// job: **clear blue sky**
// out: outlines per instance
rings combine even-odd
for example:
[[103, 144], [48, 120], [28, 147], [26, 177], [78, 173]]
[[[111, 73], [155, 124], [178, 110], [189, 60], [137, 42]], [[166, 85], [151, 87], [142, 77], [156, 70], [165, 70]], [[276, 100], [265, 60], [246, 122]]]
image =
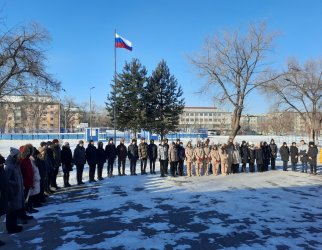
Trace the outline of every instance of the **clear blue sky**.
[[[161, 59], [165, 59], [171, 71], [177, 78], [184, 90], [186, 105], [193, 106], [204, 106], [213, 105], [211, 96], [201, 96], [195, 94], [203, 84], [203, 80], [199, 79], [194, 69], [188, 62], [186, 57], [198, 51], [201, 47], [205, 37], [214, 35], [222, 31], [246, 26], [251, 22], [258, 22], [263, 20], [267, 22], [269, 31], [277, 31], [281, 33], [280, 37], [275, 41], [276, 46], [271, 59], [276, 67], [284, 67], [288, 57], [295, 57], [303, 61], [312, 58], [322, 57], [322, 0], [249, 0], [240, 1], [226, 0], [165, 0], [161, 1], [141, 0], [106, 1], [102, 0], [56, 0], [52, 1], [38, 0], [1, 0], [2, 14], [8, 26], [24, 24], [34, 21], [39, 23], [48, 30], [52, 38], [52, 42], [48, 45], [48, 70], [59, 80], [67, 91], [67, 95], [72, 95], [79, 102], [89, 100], [89, 87], [96, 86], [92, 93], [97, 104], [103, 105], [109, 92], [114, 69], [114, 28], [121, 35], [133, 43], [133, 53], [123, 49], [118, 49], [117, 53], [118, 71], [124, 64], [125, 60], [137, 58], [146, 66], [150, 73]], [[262, 98], [258, 93], [254, 93], [248, 101], [246, 113], [262, 113], [267, 111], [270, 104], [268, 100]]]

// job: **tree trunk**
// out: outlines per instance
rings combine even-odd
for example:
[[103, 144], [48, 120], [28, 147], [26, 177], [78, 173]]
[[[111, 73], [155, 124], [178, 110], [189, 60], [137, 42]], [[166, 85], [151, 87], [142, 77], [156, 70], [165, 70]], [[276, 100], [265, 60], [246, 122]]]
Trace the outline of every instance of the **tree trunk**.
[[238, 132], [241, 128], [240, 124], [240, 120], [242, 111], [242, 109], [238, 107], [235, 107], [233, 114], [231, 129], [230, 136], [229, 134], [229, 139], [230, 139], [234, 140]]
[[311, 141], [315, 141], [315, 135], [316, 137], [315, 133], [315, 130], [312, 128], [310, 128], [309, 133], [309, 140]]

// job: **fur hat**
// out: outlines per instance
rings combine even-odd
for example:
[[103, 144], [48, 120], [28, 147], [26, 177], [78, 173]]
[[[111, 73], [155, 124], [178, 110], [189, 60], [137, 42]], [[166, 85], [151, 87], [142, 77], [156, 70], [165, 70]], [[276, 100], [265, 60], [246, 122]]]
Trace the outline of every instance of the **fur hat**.
[[84, 144], [84, 141], [83, 140], [79, 140], [79, 144]]
[[10, 147], [10, 156], [13, 157], [19, 154], [21, 152], [16, 148]]
[[40, 143], [40, 146], [43, 147], [47, 145], [47, 143], [43, 141], [43, 142]]

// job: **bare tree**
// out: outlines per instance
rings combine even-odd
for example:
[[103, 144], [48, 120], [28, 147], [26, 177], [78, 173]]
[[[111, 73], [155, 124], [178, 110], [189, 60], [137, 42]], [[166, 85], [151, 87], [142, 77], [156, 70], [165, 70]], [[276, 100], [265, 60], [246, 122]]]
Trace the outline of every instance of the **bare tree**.
[[213, 39], [205, 39], [204, 48], [199, 55], [190, 58], [191, 63], [199, 70], [201, 76], [207, 78], [206, 89], [212, 86], [216, 87], [217, 96], [214, 98], [222, 103], [228, 103], [233, 106], [232, 124], [230, 138], [234, 139], [241, 127], [240, 120], [244, 107], [244, 102], [248, 95], [256, 88], [273, 79], [264, 80], [260, 77], [265, 71], [265, 66], [266, 56], [272, 47], [272, 41], [276, 34], [267, 33], [265, 23], [257, 25], [250, 25], [245, 35], [239, 31], [225, 33], [221, 36], [217, 36]]
[[65, 129], [65, 133], [68, 129], [69, 130], [72, 132], [74, 132], [75, 127], [74, 126], [75, 122], [80, 119], [81, 113], [81, 111], [79, 107], [75, 101], [74, 98], [70, 97], [65, 97], [63, 101], [63, 106], [60, 112], [61, 112], [60, 117], [61, 115], [61, 124], [63, 124]]
[[302, 65], [298, 61], [294, 59], [289, 61], [287, 71], [277, 80], [266, 84], [264, 90], [271, 96], [276, 96], [276, 103], [280, 109], [296, 112], [305, 123], [308, 129], [309, 138], [312, 140], [318, 139], [316, 137], [320, 128], [322, 116], [322, 59], [318, 60], [309, 60]]
[[36, 89], [41, 91], [42, 93], [46, 93], [60, 90], [60, 83], [53, 79], [51, 75], [46, 72], [45, 60], [46, 62], [45, 52], [42, 47], [44, 43], [48, 41], [49, 37], [46, 31], [37, 24], [33, 24], [28, 27], [24, 26], [0, 33], [0, 99], [7, 95], [20, 94], [27, 94], [32, 92]]
[[276, 135], [280, 135], [292, 133], [294, 132], [295, 117], [294, 113], [277, 110], [275, 110], [269, 114], [268, 115], [266, 121], [268, 131], [266, 132], [271, 132], [275, 134]]

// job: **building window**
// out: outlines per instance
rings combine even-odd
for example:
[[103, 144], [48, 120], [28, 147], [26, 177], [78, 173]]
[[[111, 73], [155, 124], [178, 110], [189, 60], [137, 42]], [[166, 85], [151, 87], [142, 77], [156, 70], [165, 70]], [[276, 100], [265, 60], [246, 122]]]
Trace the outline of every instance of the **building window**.
[[53, 125], [55, 124], [50, 124], [51, 127], [55, 126]]
[[53, 116], [52, 118], [51, 116], [50, 120], [54, 120]]

